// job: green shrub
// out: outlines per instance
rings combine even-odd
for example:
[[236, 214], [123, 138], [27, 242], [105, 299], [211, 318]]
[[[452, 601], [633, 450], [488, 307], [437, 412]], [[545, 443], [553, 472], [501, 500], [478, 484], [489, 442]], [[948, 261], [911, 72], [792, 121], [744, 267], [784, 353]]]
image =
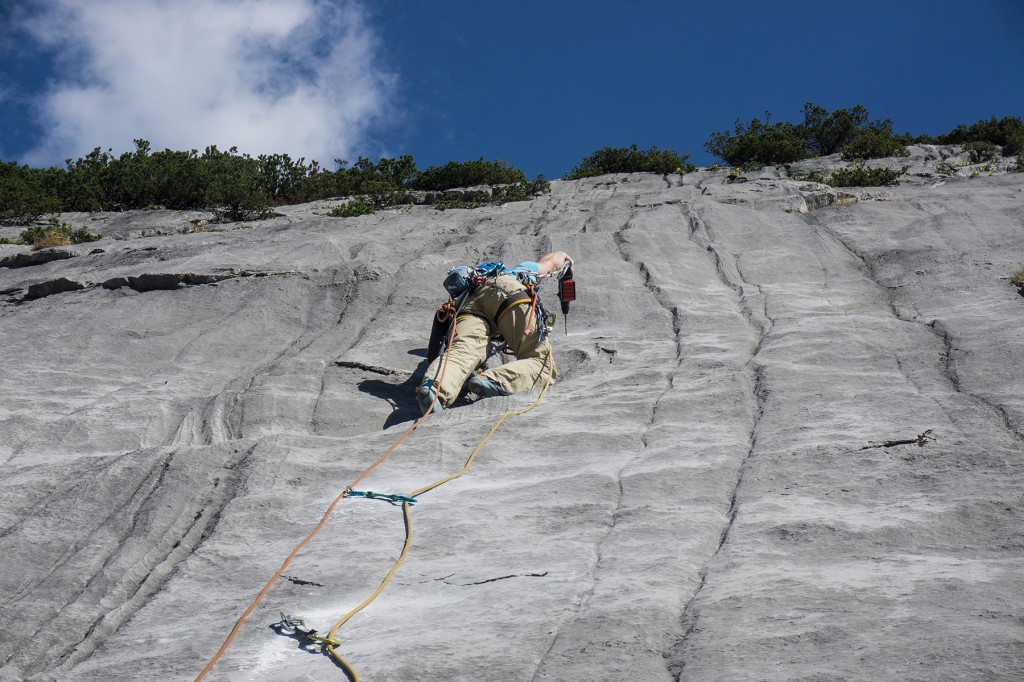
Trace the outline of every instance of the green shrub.
[[53, 246], [84, 243], [101, 240], [101, 236], [89, 233], [85, 228], [73, 229], [70, 225], [60, 222], [58, 218], [51, 217], [46, 226], [34, 226], [22, 231], [20, 237], [22, 243], [32, 246], [34, 250]]
[[826, 109], [809, 102], [804, 105], [804, 122], [800, 133], [806, 141], [810, 152], [823, 156], [830, 155], [837, 152], [854, 141], [860, 132], [868, 123], [868, 112], [863, 106], [857, 105], [850, 109], [838, 109], [830, 113]]
[[817, 171], [812, 171], [802, 176], [796, 176], [794, 179], [801, 181], [812, 182], [823, 184], [828, 184], [828, 179], [819, 172]]
[[490, 201], [492, 203], [500, 203], [531, 200], [535, 197], [550, 192], [550, 181], [549, 183], [542, 174], [532, 181], [522, 181], [507, 185], [493, 187]]
[[375, 208], [380, 209], [399, 204], [405, 202], [406, 192], [398, 186], [386, 180], [376, 180], [363, 183], [361, 189], [363, 200], [373, 205]]
[[474, 195], [474, 198], [467, 199], [454, 192], [445, 192], [442, 196], [434, 201], [432, 205], [434, 209], [442, 211], [450, 209], [474, 209], [490, 204], [489, 200], [485, 200], [482, 196], [478, 196]]
[[842, 159], [846, 160], [882, 158], [897, 156], [907, 156], [908, 152], [902, 141], [893, 135], [891, 122], [887, 120], [873, 122], [868, 124], [857, 132], [853, 140], [841, 148]]
[[360, 157], [350, 168], [346, 160], [336, 158], [337, 169], [333, 171], [322, 169], [315, 160], [306, 165], [304, 159], [294, 161], [286, 155], [258, 156], [262, 188], [276, 205], [299, 203], [334, 197], [360, 197], [380, 208], [403, 202], [408, 183], [417, 172], [412, 156], [403, 156], [397, 159], [382, 158], [376, 163], [365, 157]]
[[994, 143], [983, 140], [967, 142], [962, 145], [962, 150], [968, 154], [973, 163], [980, 163], [994, 160], [999, 153], [999, 149]]
[[[99, 148], [74, 161], [67, 159], [65, 168], [36, 169], [0, 162], [0, 223], [27, 224], [45, 214], [66, 211], [113, 211], [162, 206], [176, 210], [212, 209], [218, 213], [218, 222], [252, 220], [273, 216], [272, 206], [336, 197], [356, 197], [379, 208], [407, 201], [407, 190], [415, 187], [442, 190], [477, 184], [513, 185], [534, 193], [522, 172], [501, 161], [452, 162], [420, 173], [412, 157], [380, 158], [376, 163], [362, 156], [353, 164], [338, 159], [336, 171], [322, 169], [317, 162], [291, 158], [286, 154], [262, 155], [255, 159], [232, 148], [225, 153], [211, 145], [200, 155], [196, 150], [152, 152], [148, 140], [136, 139], [135, 150], [117, 157]], [[509, 189], [505, 200], [512, 200], [518, 190]]]
[[59, 198], [45, 188], [43, 180], [43, 173], [27, 166], [19, 166], [16, 162], [0, 163], [0, 224], [11, 225], [22, 225], [32, 222], [44, 214], [58, 212], [61, 205]]
[[660, 150], [654, 146], [646, 150], [640, 150], [635, 144], [627, 148], [618, 148], [606, 147], [587, 156], [563, 177], [567, 180], [572, 180], [614, 173], [654, 172], [663, 174], [692, 172], [696, 167], [688, 161], [690, 154], [682, 154], [670, 149]]
[[148, 191], [137, 199], [136, 206], [163, 205], [170, 209], [183, 210], [203, 209], [207, 207], [207, 190], [210, 180], [210, 164], [205, 160], [200, 158], [196, 150], [184, 151], [165, 150], [151, 155], [148, 170]]
[[1024, 154], [1017, 157], [1016, 162], [1014, 166], [1010, 168], [1010, 172], [1024, 173]]
[[376, 164], [365, 157], [361, 157], [349, 168], [344, 160], [336, 160], [339, 169], [334, 173], [334, 185], [337, 191], [336, 196], [353, 196], [363, 194], [371, 194], [378, 196], [388, 192], [397, 192], [407, 186], [417, 173], [414, 161], [411, 156], [403, 156], [398, 159], [380, 158]]
[[731, 166], [776, 165], [794, 162], [808, 157], [809, 152], [807, 143], [803, 137], [801, 128], [787, 122], [770, 123], [770, 113], [766, 112], [764, 124], [757, 117], [745, 125], [737, 119], [733, 132], [725, 131], [713, 133], [704, 148], [713, 155], [724, 160]]
[[768, 111], [763, 123], [755, 117], [748, 125], [737, 121], [733, 130], [714, 133], [704, 147], [712, 154], [735, 166], [782, 165], [813, 156], [842, 152], [845, 160], [876, 158], [907, 154], [905, 144], [914, 139], [909, 135], [895, 136], [890, 120], [869, 121], [868, 111], [860, 105], [831, 112], [808, 101], [803, 107], [804, 119], [799, 125], [786, 122], [772, 123]]
[[1005, 117], [1000, 120], [993, 116], [987, 121], [982, 120], [970, 125], [960, 124], [947, 134], [938, 136], [935, 141], [940, 144], [963, 144], [969, 142], [986, 141], [1002, 147], [1002, 155], [1007, 156], [1018, 155], [1024, 151], [1024, 121], [1018, 117]]
[[1024, 134], [1008, 138], [1002, 148], [1001, 152], [1004, 157], [1013, 156], [1024, 156]]
[[216, 212], [218, 222], [232, 222], [263, 219], [271, 216], [269, 197], [265, 194], [261, 185], [261, 179], [257, 162], [247, 154], [238, 155], [237, 148], [233, 147], [226, 152], [219, 151], [216, 146], [208, 146], [201, 158], [205, 163], [208, 173], [204, 204]]
[[408, 187], [415, 190], [438, 191], [482, 185], [493, 185], [526, 182], [526, 175], [503, 160], [487, 161], [482, 158], [478, 160], [461, 162], [451, 161], [440, 167], [431, 166], [411, 178], [408, 183]]
[[104, 186], [107, 180], [109, 163], [112, 157], [98, 147], [87, 155], [74, 161], [69, 158], [66, 162], [66, 172], [60, 190], [63, 211], [100, 211], [107, 207]]
[[834, 187], [881, 186], [899, 184], [897, 179], [907, 171], [910, 166], [904, 166], [899, 170], [888, 168], [868, 168], [861, 164], [857, 164], [848, 168], [835, 171], [827, 180], [827, 184]]
[[339, 217], [343, 218], [350, 217], [355, 217], [374, 213], [376, 209], [373, 205], [362, 201], [352, 201], [335, 207], [327, 214], [332, 217]]
[[317, 175], [322, 171], [316, 161], [307, 166], [302, 158], [295, 161], [287, 154], [279, 154], [267, 155], [257, 156], [256, 161], [262, 191], [277, 205], [301, 203], [310, 199], [314, 185], [306, 180]]
[[[419, 172], [412, 156], [407, 155], [394, 159], [381, 157], [372, 171], [373, 179], [387, 182], [396, 187], [408, 187], [414, 179], [418, 176]], [[494, 162], [501, 164], [505, 162]]]

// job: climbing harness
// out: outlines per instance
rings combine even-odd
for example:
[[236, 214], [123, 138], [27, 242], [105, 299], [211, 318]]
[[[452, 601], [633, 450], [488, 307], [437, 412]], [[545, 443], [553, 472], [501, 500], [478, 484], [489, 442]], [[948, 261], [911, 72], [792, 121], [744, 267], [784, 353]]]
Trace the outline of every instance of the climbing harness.
[[499, 306], [495, 314], [495, 322], [500, 321], [504, 316], [508, 312], [515, 306], [520, 304], [532, 302], [533, 296], [529, 291], [521, 291], [509, 295]]

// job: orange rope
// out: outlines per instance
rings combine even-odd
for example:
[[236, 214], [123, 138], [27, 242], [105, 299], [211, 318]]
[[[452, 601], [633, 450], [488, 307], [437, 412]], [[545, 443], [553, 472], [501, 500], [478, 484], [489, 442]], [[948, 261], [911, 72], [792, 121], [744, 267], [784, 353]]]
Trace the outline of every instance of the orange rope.
[[536, 291], [536, 287], [527, 285], [527, 289], [531, 297], [531, 305], [527, 325], [524, 331], [524, 337], [529, 336], [532, 330], [532, 327], [536, 312], [536, 308], [538, 301], [538, 296]]
[[441, 303], [435, 313], [435, 317], [440, 324], [448, 321], [454, 317], [455, 311], [454, 301], [450, 299], [451, 300]]
[[[224, 642], [213, 657], [195, 679], [195, 682], [200, 682], [221, 658], [235, 637], [243, 623], [270, 590], [274, 582], [279, 579], [292, 560], [305, 545], [309, 543], [322, 528], [337, 506], [348, 494], [349, 490], [365, 478], [372, 470], [386, 459], [398, 445], [402, 443], [410, 433], [431, 415], [434, 406], [439, 398], [439, 392], [435, 392], [434, 400], [426, 413], [416, 421], [374, 462], [369, 466], [340, 493], [334, 499], [314, 529], [295, 547], [252, 602], [238, 619]], [[446, 370], [449, 354], [446, 350], [438, 382], [442, 380]], [[457, 335], [456, 320], [452, 320], [451, 339]]]

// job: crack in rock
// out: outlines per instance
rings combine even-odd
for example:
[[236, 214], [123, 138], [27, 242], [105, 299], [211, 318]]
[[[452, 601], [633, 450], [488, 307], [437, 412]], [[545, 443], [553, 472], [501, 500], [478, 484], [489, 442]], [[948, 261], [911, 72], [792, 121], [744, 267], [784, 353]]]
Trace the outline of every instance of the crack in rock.
[[24, 300], [32, 300], [66, 292], [86, 289], [87, 285], [81, 283], [64, 277], [60, 277], [56, 279], [30, 285], [23, 299]]
[[338, 366], [348, 368], [357, 369], [372, 373], [388, 376], [409, 376], [411, 372], [400, 370], [395, 370], [383, 367], [355, 361], [347, 361], [339, 360], [334, 363]]
[[324, 587], [325, 585], [319, 582], [311, 581], [304, 580], [294, 576], [283, 575], [282, 578], [296, 585], [303, 586], [313, 586]]
[[245, 275], [227, 274], [213, 275], [189, 273], [149, 273], [136, 276], [116, 277], [102, 282], [100, 286], [106, 289], [111, 290], [127, 287], [141, 293], [162, 290], [175, 290], [183, 287], [215, 283]]
[[857, 450], [860, 451], [872, 449], [887, 448], [895, 447], [901, 445], [915, 445], [922, 447], [927, 443], [935, 439], [930, 435], [933, 429], [929, 429], [913, 438], [885, 440], [878, 444], [872, 443]]
[[[684, 631], [671, 648], [675, 651], [682, 651], [691, 635], [698, 630], [699, 614], [694, 612], [694, 607], [707, 582], [710, 567], [726, 544], [738, 516], [739, 494], [748, 466], [757, 446], [757, 431], [762, 419], [769, 392], [767, 385], [765, 366], [759, 363], [757, 358], [776, 321], [768, 314], [767, 299], [760, 285], [748, 283], [734, 260], [725, 261], [715, 244], [711, 232], [697, 213], [689, 208], [690, 228], [690, 239], [706, 250], [721, 281], [737, 293], [740, 310], [746, 322], [757, 334], [757, 345], [751, 350], [747, 365], [753, 374], [752, 396], [756, 405], [748, 436], [748, 449], [739, 464], [728, 508], [725, 514], [726, 521], [715, 549], [703, 564], [698, 573], [699, 581], [690, 598], [682, 608], [679, 619]], [[676, 679], [682, 679], [682, 671], [685, 667], [685, 660], [681, 659], [668, 667], [676, 674]], [[747, 292], [748, 287], [757, 289], [757, 294], [761, 299], [760, 309], [752, 305], [752, 298]]]
[[111, 291], [126, 287], [140, 293], [155, 291], [172, 291], [193, 286], [206, 285], [214, 285], [222, 281], [239, 278], [280, 276], [298, 274], [292, 271], [272, 272], [238, 271], [229, 273], [215, 274], [181, 273], [147, 273], [136, 276], [122, 276], [109, 279], [97, 284], [84, 283], [64, 277], [37, 283], [30, 286], [21, 301], [28, 301], [66, 292], [91, 289], [100, 286]]
[[546, 577], [549, 572], [545, 571], [540, 573], [532, 573], [512, 574], [483, 580], [464, 583], [457, 583], [449, 582], [448, 578], [455, 574], [436, 579], [446, 584], [463, 587], [481, 585], [508, 579], [523, 577]]

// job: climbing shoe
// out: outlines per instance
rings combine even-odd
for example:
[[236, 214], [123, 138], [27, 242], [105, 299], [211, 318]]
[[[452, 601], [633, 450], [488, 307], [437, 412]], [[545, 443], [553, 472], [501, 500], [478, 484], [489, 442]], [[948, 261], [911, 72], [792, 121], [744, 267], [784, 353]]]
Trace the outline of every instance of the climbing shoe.
[[468, 381], [468, 390], [482, 397], [495, 397], [512, 395], [509, 391], [505, 390], [501, 385], [489, 378], [483, 375], [475, 375]]
[[440, 400], [435, 401], [436, 391], [431, 384], [433, 383], [429, 380], [417, 390], [417, 401], [420, 407], [422, 414], [427, 414], [428, 412], [439, 413], [443, 411], [443, 407]]

